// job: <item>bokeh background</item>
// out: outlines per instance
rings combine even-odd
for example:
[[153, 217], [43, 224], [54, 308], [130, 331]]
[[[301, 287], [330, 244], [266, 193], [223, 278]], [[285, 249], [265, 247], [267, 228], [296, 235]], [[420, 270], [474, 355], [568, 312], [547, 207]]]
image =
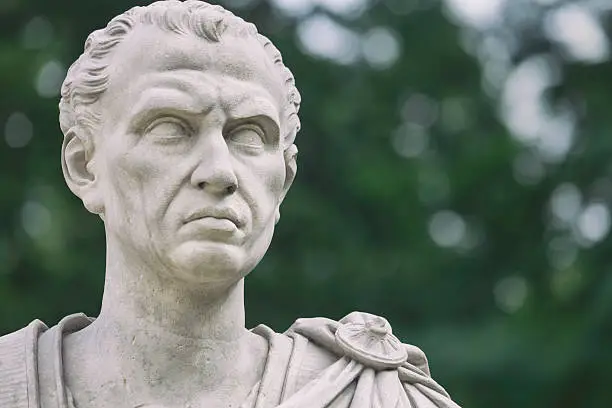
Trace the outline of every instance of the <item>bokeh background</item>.
[[[268, 256], [247, 280], [247, 314], [250, 327], [262, 321], [281, 332], [300, 316], [340, 317], [355, 309], [387, 316], [399, 337], [426, 350], [434, 376], [462, 406], [474, 408], [533, 407], [612, 407], [612, 241], [610, 237], [612, 190], [612, 67], [609, 60], [612, 0], [228, 0], [220, 3], [256, 25], [275, 42], [295, 75], [303, 97], [298, 178], [282, 209], [282, 218]], [[18, 329], [37, 317], [51, 325], [70, 312], [98, 313], [104, 278], [104, 235], [101, 220], [89, 214], [63, 184], [59, 156], [62, 136], [58, 124], [58, 91], [68, 66], [80, 53], [87, 34], [127, 8], [149, 2], [124, 0], [0, 0], [0, 335]]]

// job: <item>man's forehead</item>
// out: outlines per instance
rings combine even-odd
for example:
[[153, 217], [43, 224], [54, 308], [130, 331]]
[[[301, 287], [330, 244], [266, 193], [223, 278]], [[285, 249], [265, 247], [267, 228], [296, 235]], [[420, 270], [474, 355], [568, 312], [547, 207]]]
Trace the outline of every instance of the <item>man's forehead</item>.
[[281, 110], [285, 98], [283, 84], [279, 73], [261, 46], [255, 38], [239, 38], [232, 36], [223, 37], [220, 42], [212, 42], [198, 37], [194, 34], [177, 34], [166, 32], [152, 26], [139, 26], [119, 45], [112, 56], [110, 84], [109, 88], [121, 91], [127, 89], [144, 78], [159, 73], [168, 73], [193, 71], [231, 77], [237, 80], [258, 84], [276, 100]]
[[219, 105], [231, 116], [265, 115], [279, 122], [280, 111], [274, 99], [266, 89], [259, 85], [248, 81], [241, 81], [230, 77], [212, 73], [207, 73], [191, 70], [177, 70], [154, 73], [147, 75], [139, 79], [124, 91], [124, 100], [129, 103], [129, 108], [137, 112], [143, 109], [168, 108], [181, 106], [193, 111], [205, 112]]

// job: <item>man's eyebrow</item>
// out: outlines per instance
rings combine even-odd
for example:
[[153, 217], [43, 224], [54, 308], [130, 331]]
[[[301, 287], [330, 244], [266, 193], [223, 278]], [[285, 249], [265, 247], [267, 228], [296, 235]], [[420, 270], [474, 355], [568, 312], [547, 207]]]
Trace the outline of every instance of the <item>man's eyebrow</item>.
[[134, 105], [130, 112], [131, 117], [143, 115], [148, 111], [155, 110], [184, 111], [195, 114], [207, 114], [213, 107], [213, 103], [205, 103], [199, 96], [171, 87], [163, 86], [165, 87], [155, 87], [155, 89], [143, 92]]
[[228, 115], [233, 118], [239, 118], [253, 116], [266, 116], [273, 120], [278, 126], [280, 119], [278, 109], [270, 102], [268, 97], [264, 94], [259, 94], [254, 97], [251, 95], [245, 94], [236, 98], [225, 104]]

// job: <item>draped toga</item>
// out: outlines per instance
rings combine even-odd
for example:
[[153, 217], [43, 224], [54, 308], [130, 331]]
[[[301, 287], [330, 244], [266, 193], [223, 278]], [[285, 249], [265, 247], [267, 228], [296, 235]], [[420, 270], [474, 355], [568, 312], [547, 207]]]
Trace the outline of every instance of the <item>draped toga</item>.
[[[354, 312], [337, 322], [326, 318], [299, 319], [284, 333], [277, 333], [262, 324], [251, 330], [268, 342], [268, 353], [262, 377], [242, 404], [242, 408], [460, 408], [450, 398], [446, 391], [431, 378], [426, 358], [423, 352], [415, 346], [403, 344], [393, 335], [386, 319], [366, 313]], [[0, 337], [0, 408], [76, 408], [69, 390], [64, 381], [62, 347], [64, 336], [88, 326], [94, 320], [82, 314], [74, 314], [63, 319], [50, 329], [37, 319], [17, 332]], [[46, 340], [41, 341], [43, 333]], [[46, 358], [39, 359], [39, 354]]]

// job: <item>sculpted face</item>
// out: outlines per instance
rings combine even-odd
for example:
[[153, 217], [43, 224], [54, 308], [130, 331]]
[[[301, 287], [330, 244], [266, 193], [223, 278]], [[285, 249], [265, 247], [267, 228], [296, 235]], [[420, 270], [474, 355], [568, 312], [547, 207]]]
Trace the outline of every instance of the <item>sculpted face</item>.
[[100, 100], [103, 124], [99, 134], [95, 135], [95, 151], [91, 164], [103, 202], [105, 226], [108, 239], [119, 243], [129, 258], [139, 263], [162, 265], [164, 272], [189, 283], [232, 283], [243, 277], [261, 260], [271, 241], [279, 205], [291, 183], [286, 177], [282, 140], [283, 128], [280, 118], [284, 103], [284, 87], [271, 62], [255, 39], [223, 38], [220, 43], [211, 43], [192, 35], [175, 35], [153, 27], [137, 27], [112, 55], [110, 87]]

